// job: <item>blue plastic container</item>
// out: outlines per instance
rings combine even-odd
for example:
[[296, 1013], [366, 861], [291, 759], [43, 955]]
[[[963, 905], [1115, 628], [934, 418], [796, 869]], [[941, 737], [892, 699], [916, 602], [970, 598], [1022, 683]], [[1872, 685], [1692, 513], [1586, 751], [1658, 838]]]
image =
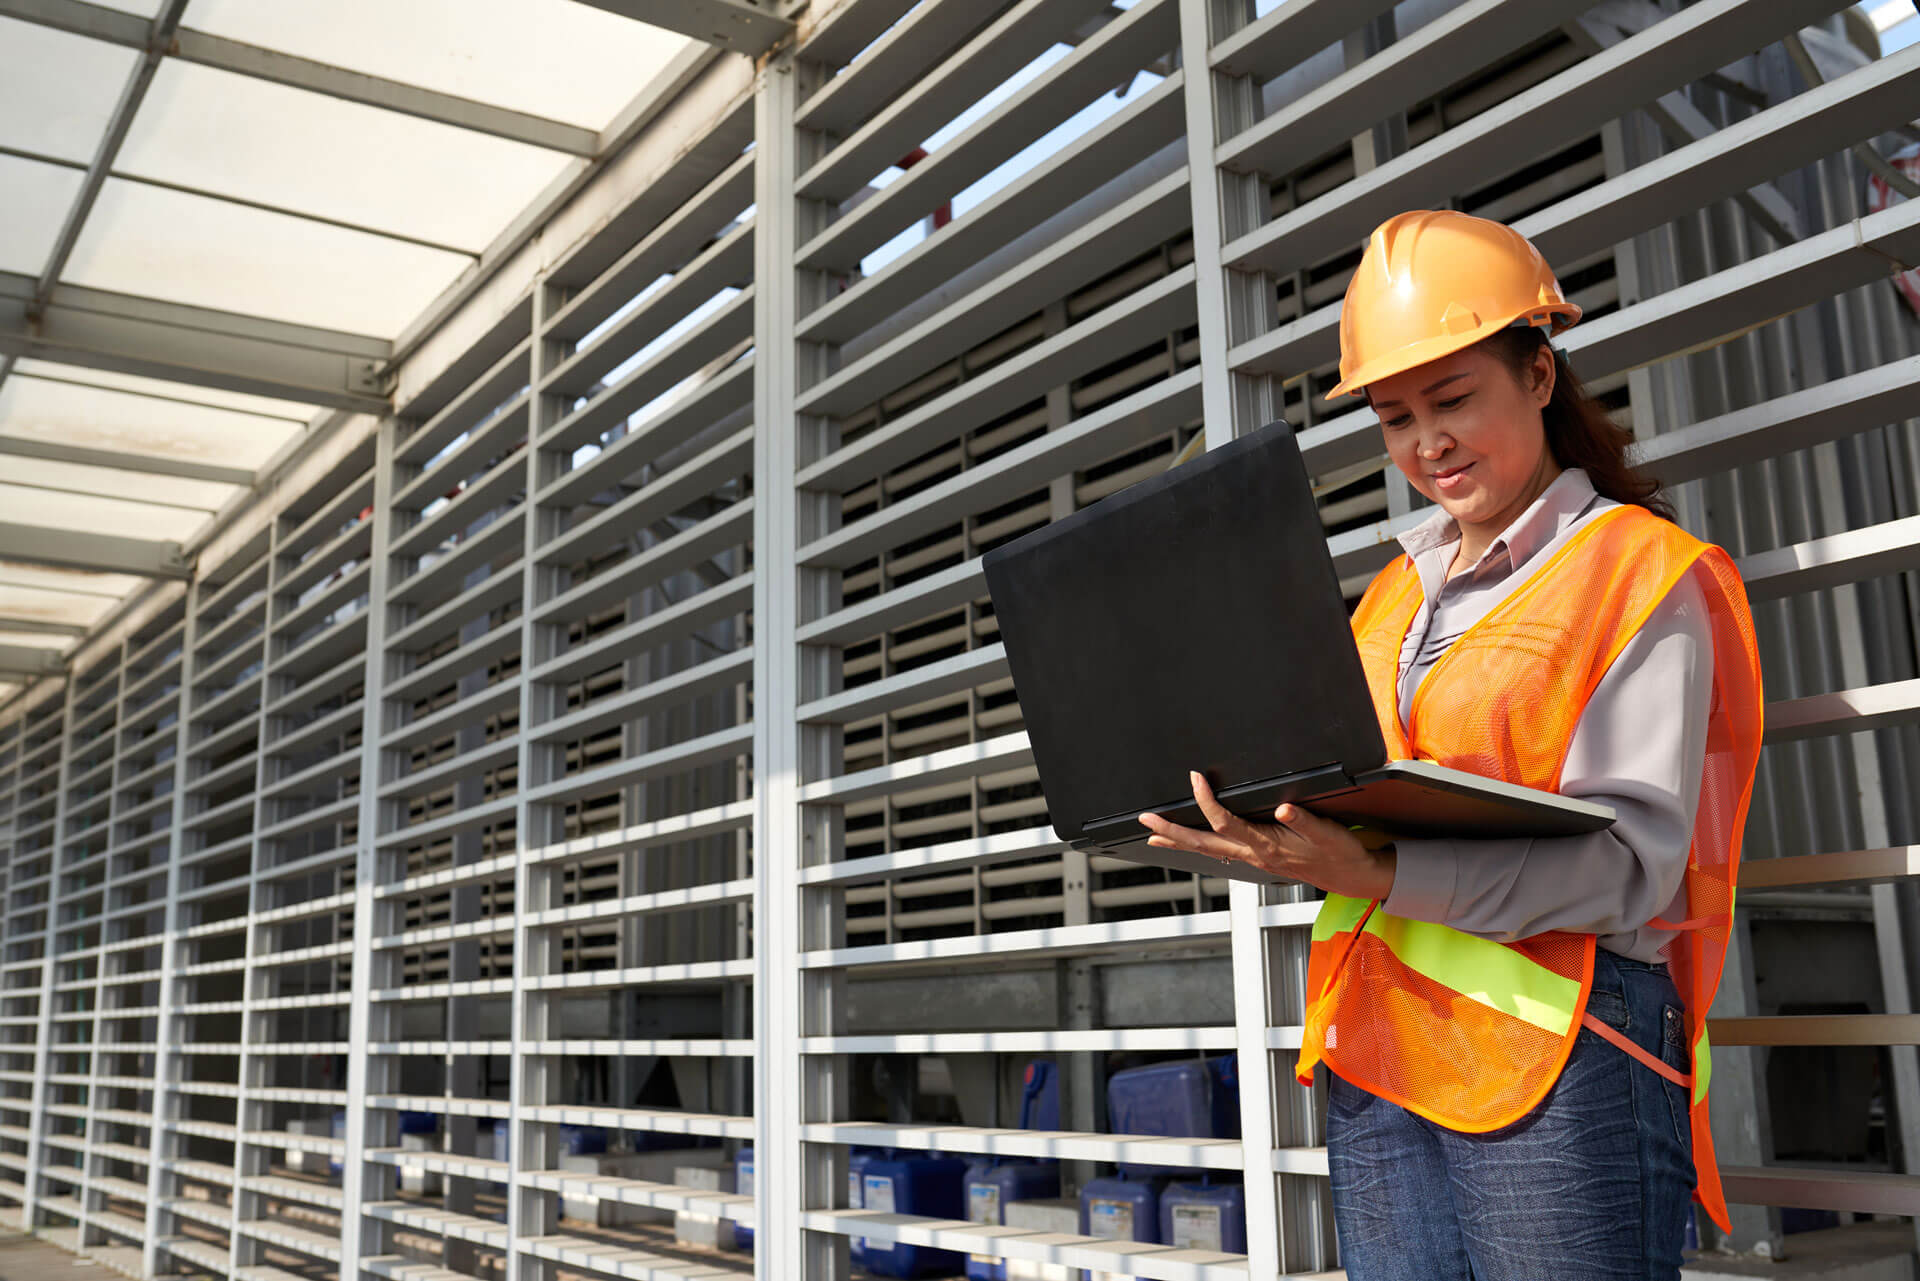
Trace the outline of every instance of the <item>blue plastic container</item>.
[[[331, 1118], [331, 1136], [335, 1140], [344, 1142], [346, 1137], [346, 1114], [343, 1110], [334, 1112]], [[344, 1170], [344, 1162], [342, 1157], [329, 1157], [329, 1172], [333, 1175], [342, 1175]]]
[[[1057, 1161], [1016, 1162], [996, 1159], [970, 1163], [967, 1172], [967, 1219], [976, 1223], [1004, 1225], [1006, 1204], [1014, 1201], [1058, 1198], [1060, 1185]], [[1053, 1063], [1037, 1060], [1026, 1065], [1019, 1123], [1021, 1128], [1056, 1132], [1059, 1128], [1058, 1076]], [[966, 1274], [970, 1281], [1007, 1281], [1006, 1262], [992, 1256], [973, 1255], [968, 1258]]]
[[1020, 1128], [1047, 1131], [1057, 1131], [1061, 1128], [1060, 1115], [1059, 1077], [1056, 1064], [1049, 1061], [1037, 1060], [1028, 1064], [1025, 1069]]
[[1159, 1206], [1162, 1183], [1158, 1180], [1123, 1176], [1091, 1180], [1082, 1190], [1080, 1197], [1080, 1231], [1082, 1235], [1106, 1239], [1157, 1243], [1159, 1239]]
[[604, 1153], [607, 1149], [607, 1131], [600, 1127], [564, 1125], [558, 1127], [562, 1151], [568, 1155], [587, 1155]]
[[1197, 1183], [1173, 1183], [1161, 1192], [1159, 1215], [1159, 1241], [1176, 1248], [1217, 1251], [1246, 1254], [1245, 1192], [1241, 1184], [1204, 1181]]
[[[867, 1164], [862, 1175], [863, 1208], [884, 1212], [952, 1220], [965, 1219], [965, 1162], [956, 1158], [914, 1156], [877, 1158]], [[964, 1270], [964, 1257], [957, 1252], [903, 1244], [885, 1244], [869, 1238], [864, 1247], [864, 1266], [875, 1275], [903, 1278], [958, 1274]]]
[[399, 1130], [402, 1135], [431, 1135], [437, 1132], [439, 1123], [437, 1115], [429, 1112], [413, 1111], [404, 1111], [400, 1113]]
[[495, 1161], [504, 1162], [509, 1159], [509, 1147], [510, 1123], [506, 1118], [494, 1120], [492, 1129], [493, 1133], [491, 1159]]
[[[1115, 1134], [1228, 1139], [1239, 1136], [1239, 1100], [1236, 1062], [1231, 1055], [1207, 1060], [1185, 1060], [1156, 1064], [1117, 1073], [1109, 1080], [1109, 1115]], [[1171, 1167], [1122, 1163], [1121, 1173], [1139, 1177], [1180, 1177], [1189, 1173], [1189, 1167]]]
[[[1000, 1225], [1005, 1224], [1005, 1207], [1009, 1202], [1057, 1198], [1061, 1192], [1057, 1162], [999, 1163], [979, 1162], [969, 1165], [967, 1176], [967, 1219], [976, 1223]], [[974, 1255], [968, 1257], [966, 1274], [970, 1281], [1006, 1281], [1007, 1273], [1004, 1261], [995, 1257]]]
[[[890, 1154], [885, 1149], [853, 1148], [849, 1152], [848, 1187], [848, 1207], [855, 1209], [864, 1208], [864, 1189], [863, 1180], [866, 1167], [874, 1161]], [[866, 1238], [850, 1237], [849, 1245], [851, 1261], [856, 1265], [865, 1267]]]
[[[737, 1193], [750, 1196], [755, 1194], [755, 1167], [754, 1148], [744, 1147], [737, 1151], [734, 1158], [735, 1188]], [[736, 1224], [734, 1228], [735, 1248], [751, 1252], [754, 1247], [754, 1229]]]

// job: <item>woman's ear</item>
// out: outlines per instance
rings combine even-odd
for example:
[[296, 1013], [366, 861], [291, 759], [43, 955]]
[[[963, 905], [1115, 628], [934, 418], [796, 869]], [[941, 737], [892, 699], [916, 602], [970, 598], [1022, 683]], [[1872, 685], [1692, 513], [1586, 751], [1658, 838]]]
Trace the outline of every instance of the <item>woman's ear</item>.
[[1528, 381], [1531, 399], [1536, 408], [1544, 408], [1551, 400], [1557, 381], [1558, 359], [1550, 342], [1542, 342], [1536, 350], [1528, 366]]

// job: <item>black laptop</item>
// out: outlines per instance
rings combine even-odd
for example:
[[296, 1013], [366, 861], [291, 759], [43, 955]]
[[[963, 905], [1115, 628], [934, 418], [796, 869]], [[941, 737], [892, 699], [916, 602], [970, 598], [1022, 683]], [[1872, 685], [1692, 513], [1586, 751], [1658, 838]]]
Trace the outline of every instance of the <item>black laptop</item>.
[[1207, 828], [1187, 782], [1188, 770], [1201, 770], [1229, 810], [1266, 821], [1281, 802], [1298, 802], [1327, 817], [1404, 836], [1564, 835], [1605, 829], [1614, 819], [1610, 808], [1423, 762], [1389, 761], [1307, 474], [1291, 429], [1275, 423], [986, 554], [984, 570], [1053, 826], [1063, 840], [1143, 863], [1262, 882], [1279, 879], [1236, 862], [1150, 847], [1137, 815], [1152, 810], [1188, 827]]

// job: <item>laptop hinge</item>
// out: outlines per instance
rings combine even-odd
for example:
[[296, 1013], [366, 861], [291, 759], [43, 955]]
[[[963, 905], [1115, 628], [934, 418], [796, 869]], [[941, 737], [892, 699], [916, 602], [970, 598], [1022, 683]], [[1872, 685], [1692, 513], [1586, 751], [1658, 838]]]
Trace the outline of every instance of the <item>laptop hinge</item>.
[[[1264, 819], [1270, 815], [1248, 813], [1248, 806], [1267, 811], [1283, 802], [1309, 799], [1352, 790], [1356, 785], [1343, 766], [1336, 762], [1239, 784], [1218, 791], [1215, 795], [1233, 811]], [[1139, 809], [1091, 820], [1083, 825], [1081, 840], [1074, 843], [1105, 844], [1135, 839], [1146, 833], [1138, 822]], [[1179, 801], [1160, 806], [1142, 807], [1183, 826], [1206, 827], [1203, 814], [1190, 794]]]

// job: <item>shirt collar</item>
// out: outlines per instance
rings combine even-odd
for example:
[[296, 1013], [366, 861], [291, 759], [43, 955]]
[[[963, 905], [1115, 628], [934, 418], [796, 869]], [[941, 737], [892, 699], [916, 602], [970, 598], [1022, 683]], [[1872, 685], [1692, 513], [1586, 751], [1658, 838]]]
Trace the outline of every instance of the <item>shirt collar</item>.
[[[1492, 541], [1476, 566], [1505, 559], [1509, 571], [1523, 565], [1590, 508], [1598, 496], [1585, 470], [1569, 467], [1504, 531]], [[1454, 519], [1439, 509], [1432, 516], [1401, 535], [1398, 540], [1406, 554], [1417, 562], [1425, 554], [1458, 542], [1461, 534]]]

